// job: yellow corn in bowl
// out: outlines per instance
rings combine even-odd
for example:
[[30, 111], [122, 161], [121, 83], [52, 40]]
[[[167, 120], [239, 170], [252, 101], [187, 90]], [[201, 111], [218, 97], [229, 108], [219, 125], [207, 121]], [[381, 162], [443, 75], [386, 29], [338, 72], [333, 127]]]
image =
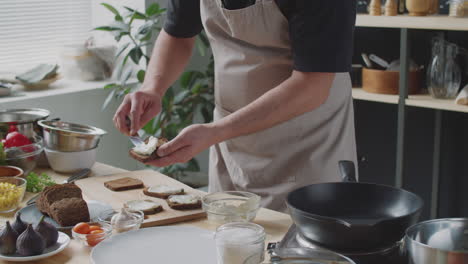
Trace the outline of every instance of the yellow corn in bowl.
[[13, 211], [17, 209], [21, 203], [23, 199], [25, 193], [26, 187], [26, 180], [21, 178], [13, 177], [0, 177], [0, 213], [5, 213]]

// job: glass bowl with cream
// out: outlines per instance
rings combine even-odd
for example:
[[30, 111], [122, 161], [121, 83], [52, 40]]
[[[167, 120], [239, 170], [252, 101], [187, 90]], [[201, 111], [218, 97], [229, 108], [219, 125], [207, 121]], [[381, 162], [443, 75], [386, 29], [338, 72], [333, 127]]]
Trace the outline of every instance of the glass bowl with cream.
[[260, 207], [260, 196], [249, 192], [235, 191], [228, 191], [224, 192], [218, 192], [206, 195], [202, 199], [202, 206], [207, 215], [208, 220], [213, 223], [222, 224], [233, 222], [249, 222], [253, 221]]

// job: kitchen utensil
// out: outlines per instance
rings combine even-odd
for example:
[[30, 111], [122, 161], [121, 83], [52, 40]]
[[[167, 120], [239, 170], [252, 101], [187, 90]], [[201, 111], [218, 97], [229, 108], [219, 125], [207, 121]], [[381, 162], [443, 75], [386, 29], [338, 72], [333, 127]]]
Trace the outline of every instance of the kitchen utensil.
[[253, 221], [260, 207], [260, 197], [253, 193], [237, 191], [228, 191], [222, 192], [212, 193], [204, 196], [202, 200], [202, 205], [207, 214], [208, 220], [211, 222], [219, 224], [223, 224], [231, 222], [248, 222]]
[[82, 234], [76, 233], [72, 228], [72, 237], [83, 245], [92, 247], [103, 241], [111, 236], [113, 231], [112, 227], [109, 223], [103, 222], [92, 222], [88, 224], [91, 225], [96, 225], [101, 227], [104, 232], [103, 233], [93, 234]]
[[[63, 182], [66, 183], [72, 183], [77, 180], [87, 177], [88, 175], [91, 171], [90, 169], [84, 169], [75, 173]], [[40, 193], [31, 198], [27, 201], [26, 205], [29, 205], [34, 204], [38, 197], [39, 197]]]
[[48, 110], [36, 108], [32, 108], [28, 109], [12, 109], [0, 110], [0, 138], [4, 138], [8, 129], [10, 125], [15, 125], [18, 132], [30, 138], [35, 136], [36, 134], [41, 135], [42, 130], [37, 124], [38, 120], [43, 120], [49, 117], [50, 113]]
[[[270, 264], [314, 264], [318, 263], [323, 264], [355, 264], [355, 262], [347, 257], [327, 250], [314, 249], [304, 248], [278, 248], [270, 250], [270, 262], [267, 263]], [[253, 256], [243, 263], [245, 264], [259, 264], [254, 260], [259, 256]]]
[[22, 177], [24, 174], [23, 170], [21, 168], [12, 166], [0, 166], [0, 177]]
[[129, 136], [130, 141], [131, 141], [134, 146], [138, 146], [146, 143], [139, 137], [135, 136]]
[[373, 64], [372, 63], [367, 55], [368, 54], [362, 53], [361, 56], [366, 67], [370, 69], [373, 68]]
[[[100, 201], [90, 200], [86, 200], [89, 211], [91, 221], [96, 221], [101, 213], [108, 210], [112, 209], [111, 205], [105, 203]], [[37, 223], [43, 215], [37, 208], [35, 204], [31, 204], [19, 210], [21, 214], [21, 219], [26, 222], [31, 223]], [[66, 231], [72, 228], [72, 226], [64, 227], [61, 226], [51, 218], [47, 215], [44, 220], [45, 221], [53, 225], [58, 229], [62, 231]]]
[[33, 136], [35, 137], [29, 139], [34, 143], [18, 147], [5, 148], [6, 159], [5, 160], [7, 165], [18, 167], [24, 171], [23, 175], [28, 175], [36, 166], [41, 156], [43, 149], [43, 142], [42, 138], [38, 136]]
[[97, 148], [92, 149], [84, 151], [72, 152], [66, 152], [53, 150], [46, 148], [45, 149], [46, 156], [51, 168], [55, 171], [61, 173], [71, 173], [85, 169], [89, 169], [95, 164], [96, 158], [96, 154]]
[[6, 255], [0, 254], [0, 260], [6, 261], [19, 262], [25, 262], [34, 261], [47, 258], [57, 254], [64, 250], [67, 247], [71, 240], [69, 236], [64, 233], [60, 232], [59, 233], [58, 240], [56, 244], [50, 247], [46, 248], [44, 252], [42, 254], [34, 256], [22, 256], [18, 254], [10, 255]]
[[125, 202], [132, 200], [151, 200], [161, 204], [164, 210], [162, 212], [152, 215], [148, 215], [141, 227], [146, 227], [160, 225], [165, 225], [189, 220], [202, 218], [206, 217], [206, 213], [201, 209], [189, 210], [181, 211], [170, 208], [165, 200], [147, 196], [143, 194], [142, 189], [137, 189], [120, 192], [115, 192], [108, 189], [104, 186], [104, 182], [127, 177], [135, 178], [142, 181], [147, 188], [154, 185], [164, 185], [177, 187], [185, 189], [185, 193], [199, 195], [201, 198], [205, 193], [194, 189], [178, 181], [168, 177], [158, 172], [151, 170], [142, 170], [140, 171], [128, 172], [79, 180], [74, 183], [81, 188], [85, 199], [90, 200], [96, 200], [104, 202], [116, 209], [121, 208]]
[[213, 236], [213, 232], [195, 227], [183, 226], [167, 226], [161, 227], [146, 228], [113, 236], [98, 244], [91, 252], [91, 263], [98, 264], [103, 264], [110, 263], [117, 264], [140, 263], [159, 263], [182, 264], [193, 263], [216, 264], [216, 250]]
[[409, 12], [409, 15], [412, 16], [426, 16], [431, 8], [431, 2], [427, 0], [406, 0], [406, 7]]
[[6, 186], [2, 186], [0, 189], [0, 213], [6, 213], [11, 212], [17, 209], [23, 200], [26, 188], [26, 180], [22, 178], [14, 177], [0, 177], [0, 184], [9, 184]]
[[97, 147], [101, 137], [107, 133], [107, 132], [99, 128], [87, 125], [83, 125], [60, 121], [47, 121], [43, 120], [38, 123], [43, 129], [45, 146], [49, 149], [64, 152], [74, 152], [90, 150]]
[[389, 247], [403, 238], [406, 228], [414, 224], [418, 219], [424, 202], [419, 196], [404, 190], [388, 186], [369, 183], [356, 183], [354, 163], [350, 161], [340, 161], [339, 165], [343, 178], [346, 182], [315, 184], [300, 188], [288, 194], [286, 202], [292, 218], [298, 229], [299, 233], [307, 239], [321, 244], [327, 247], [342, 251], [368, 250]]
[[[389, 67], [389, 63], [383, 59], [374, 54], [371, 54], [369, 57], [369, 59], [373, 61], [377, 64], [384, 69], [387, 69]], [[392, 0], [388, 0], [390, 1]]]
[[406, 232], [405, 242], [411, 260], [413, 264], [464, 264], [468, 263], [468, 218], [449, 218], [432, 220], [419, 223], [409, 228]]
[[[362, 86], [363, 90], [371, 93], [388, 94], [399, 94], [399, 77], [400, 75], [398, 71], [388, 71], [363, 68], [362, 73]], [[423, 75], [422, 71], [409, 71], [408, 94], [416, 94], [420, 92]]]

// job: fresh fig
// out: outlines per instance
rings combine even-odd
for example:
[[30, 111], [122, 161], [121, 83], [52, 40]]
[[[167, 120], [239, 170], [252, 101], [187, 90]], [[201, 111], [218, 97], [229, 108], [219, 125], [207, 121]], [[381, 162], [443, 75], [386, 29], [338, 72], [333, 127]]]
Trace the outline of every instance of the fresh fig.
[[46, 246], [47, 247], [54, 245], [57, 241], [59, 235], [57, 230], [56, 227], [51, 224], [44, 221], [45, 216], [43, 215], [40, 220], [35, 229], [35, 231], [39, 233], [43, 238], [45, 240]]
[[26, 229], [27, 228], [27, 224], [21, 220], [21, 214], [19, 211], [16, 215], [16, 218], [14, 223], [13, 221], [12, 228], [15, 229], [18, 234], [19, 235], [23, 233]]
[[14, 254], [16, 251], [16, 243], [18, 238], [18, 234], [12, 227], [9, 222], [8, 220], [0, 236], [0, 253], [5, 255]]
[[16, 246], [19, 254], [25, 256], [30, 256], [42, 254], [45, 249], [45, 242], [43, 238], [39, 233], [34, 230], [31, 224], [28, 224], [27, 228], [18, 238], [16, 242]]

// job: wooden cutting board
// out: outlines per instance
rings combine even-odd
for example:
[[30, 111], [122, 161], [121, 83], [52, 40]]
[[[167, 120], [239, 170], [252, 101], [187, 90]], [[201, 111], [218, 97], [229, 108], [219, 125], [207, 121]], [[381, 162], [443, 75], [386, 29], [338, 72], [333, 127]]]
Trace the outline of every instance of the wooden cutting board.
[[202, 209], [180, 211], [171, 209], [167, 204], [165, 200], [147, 196], [143, 194], [143, 189], [138, 189], [116, 192], [109, 189], [104, 186], [104, 182], [125, 177], [129, 177], [138, 179], [142, 181], [146, 187], [159, 184], [184, 188], [185, 192], [189, 194], [195, 194], [202, 197], [206, 193], [194, 189], [180, 182], [158, 172], [150, 170], [141, 170], [116, 174], [105, 176], [92, 177], [74, 182], [82, 189], [83, 195], [85, 200], [94, 200], [106, 203], [110, 205], [115, 209], [120, 209], [126, 201], [139, 199], [146, 200], [151, 200], [159, 202], [163, 207], [165, 211], [152, 215], [148, 215], [144, 221], [142, 227], [147, 227], [163, 225], [167, 225], [184, 221], [207, 217]]

